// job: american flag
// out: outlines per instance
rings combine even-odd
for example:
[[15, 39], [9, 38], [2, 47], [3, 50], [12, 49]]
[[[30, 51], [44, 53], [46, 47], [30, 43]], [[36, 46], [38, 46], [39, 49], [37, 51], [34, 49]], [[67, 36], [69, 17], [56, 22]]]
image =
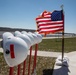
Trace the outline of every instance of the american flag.
[[47, 33], [45, 34], [52, 33], [59, 32], [64, 30], [64, 24], [63, 19], [62, 10], [60, 11], [55, 11], [51, 13], [52, 12], [45, 11], [39, 15], [36, 19], [37, 27], [39, 29], [37, 29], [39, 33]]

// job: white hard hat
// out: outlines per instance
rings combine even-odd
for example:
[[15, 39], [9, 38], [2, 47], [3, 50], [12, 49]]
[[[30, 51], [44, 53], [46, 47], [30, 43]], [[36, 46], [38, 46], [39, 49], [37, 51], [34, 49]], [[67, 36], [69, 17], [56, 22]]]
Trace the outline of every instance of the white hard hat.
[[22, 34], [26, 35], [30, 38], [31, 42], [31, 46], [34, 45], [34, 37], [30, 34], [24, 31], [23, 30]]
[[3, 33], [2, 37], [3, 41], [3, 49], [5, 46], [6, 41], [9, 36], [14, 37], [12, 33], [8, 32], [4, 32], [6, 33]]
[[[10, 36], [8, 36], [6, 40], [3, 39], [4, 43], [3, 41], [4, 44], [5, 42], [5, 46], [3, 47], [4, 51], [4, 57], [6, 61], [7, 64], [11, 67], [13, 67], [23, 62], [26, 58], [28, 54], [28, 47], [25, 41], [22, 39], [18, 37]], [[5, 35], [3, 33], [3, 37], [4, 39]]]
[[27, 32], [32, 35], [34, 39], [34, 44], [37, 44], [38, 43], [38, 39], [37, 35], [31, 32]]
[[22, 34], [18, 31], [15, 31], [14, 34], [16, 36]]
[[29, 49], [31, 47], [31, 43], [32, 43], [30, 38], [26, 35], [19, 33], [18, 35], [16, 31], [15, 33], [14, 33], [16, 37], [20, 37], [22, 39], [27, 43]]
[[27, 34], [27, 32], [25, 31], [21, 31], [22, 34]]
[[42, 40], [42, 35], [36, 32], [33, 34], [36, 34], [38, 38], [38, 42], [39, 44]]

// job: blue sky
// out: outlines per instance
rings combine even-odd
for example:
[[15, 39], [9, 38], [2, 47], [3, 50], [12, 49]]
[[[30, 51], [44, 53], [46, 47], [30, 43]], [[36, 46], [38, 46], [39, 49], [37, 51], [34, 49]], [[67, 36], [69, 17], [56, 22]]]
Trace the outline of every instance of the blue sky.
[[54, 10], [58, 10], [62, 9], [59, 7], [63, 4], [64, 5], [65, 19], [65, 32], [72, 33], [76, 33], [76, 0], [0, 0], [0, 27], [4, 27], [19, 28], [32, 29], [36, 29], [36, 27], [35, 18], [45, 10], [52, 12]]

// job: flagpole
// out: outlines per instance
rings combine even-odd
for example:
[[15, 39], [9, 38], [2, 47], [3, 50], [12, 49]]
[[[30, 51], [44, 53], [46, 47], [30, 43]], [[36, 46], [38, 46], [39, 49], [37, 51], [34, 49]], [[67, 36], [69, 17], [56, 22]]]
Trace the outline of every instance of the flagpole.
[[63, 28], [62, 37], [62, 61], [63, 63], [64, 53], [64, 16], [63, 9], [63, 5], [61, 5], [62, 13], [63, 24]]

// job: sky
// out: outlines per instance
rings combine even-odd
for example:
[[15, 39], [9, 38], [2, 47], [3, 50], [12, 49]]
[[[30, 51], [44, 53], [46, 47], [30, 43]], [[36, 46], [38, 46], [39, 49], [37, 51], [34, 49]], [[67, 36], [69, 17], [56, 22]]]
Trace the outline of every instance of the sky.
[[63, 10], [64, 8], [65, 22], [65, 32], [70, 33], [76, 33], [76, 0], [0, 0], [0, 27], [5, 27], [16, 28], [31, 29], [35, 29], [35, 30], [37, 29], [36, 24], [35, 18], [39, 15], [45, 10], [52, 12], [52, 11], [57, 10], [61, 10], [60, 6], [63, 4], [64, 5]]

